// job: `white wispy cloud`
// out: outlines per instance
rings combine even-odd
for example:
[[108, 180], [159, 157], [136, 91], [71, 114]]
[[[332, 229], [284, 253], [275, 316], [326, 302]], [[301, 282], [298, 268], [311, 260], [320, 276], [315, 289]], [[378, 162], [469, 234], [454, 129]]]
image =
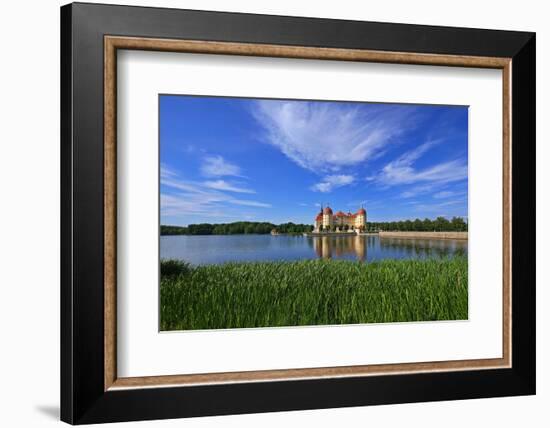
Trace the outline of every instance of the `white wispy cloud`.
[[456, 193], [458, 192], [452, 191], [441, 191], [434, 194], [433, 193], [433, 198], [438, 199], [444, 199], [455, 196], [464, 194], [464, 192]]
[[434, 189], [440, 185], [436, 183], [432, 184], [430, 184], [418, 185], [410, 188], [400, 193], [399, 197], [404, 198], [411, 198], [434, 191]]
[[168, 216], [193, 215], [198, 215], [206, 217], [227, 217], [227, 212], [221, 206], [217, 206], [215, 202], [221, 202], [215, 199], [208, 199], [202, 198], [197, 195], [181, 194], [168, 194], [162, 193], [160, 199], [161, 213], [163, 217]]
[[431, 193], [434, 199], [447, 199], [453, 197], [459, 197], [467, 195], [467, 191], [444, 190], [440, 190], [441, 188], [446, 186], [446, 182], [437, 182], [437, 181], [431, 184], [426, 184], [414, 186], [401, 193], [398, 197], [405, 198], [410, 198]]
[[458, 200], [452, 200], [444, 202], [433, 204], [417, 204], [416, 207], [420, 209], [433, 208], [438, 208], [450, 206], [464, 203], [464, 200], [460, 199], [456, 199]]
[[351, 175], [336, 174], [334, 175], [328, 175], [323, 177], [322, 181], [310, 187], [310, 189], [314, 191], [325, 193], [331, 192], [333, 190], [340, 187], [351, 184], [355, 181], [355, 177]]
[[317, 173], [336, 171], [344, 166], [354, 165], [379, 156], [386, 150], [388, 144], [398, 135], [406, 129], [416, 109], [410, 106], [391, 106], [369, 110], [359, 108], [350, 104], [314, 102], [297, 102], [273, 100], [262, 100], [255, 104], [254, 116], [267, 132], [266, 140], [279, 149], [289, 158], [302, 167]]
[[207, 181], [203, 182], [203, 185], [208, 188], [217, 190], [234, 192], [237, 193], [247, 193], [251, 194], [256, 193], [254, 190], [243, 187], [239, 187], [239, 185], [234, 183], [228, 182], [224, 180], [217, 180], [213, 181]]
[[[415, 204], [414, 207], [415, 210], [420, 211], [427, 213], [439, 213], [438, 216], [448, 217], [455, 216], [463, 217], [467, 216], [467, 212], [466, 203], [463, 199], [455, 199], [447, 201], [438, 203], [430, 204], [423, 203]], [[450, 209], [453, 213], [448, 213]], [[446, 214], [442, 214], [443, 212], [447, 212]]]
[[451, 160], [453, 161], [444, 162], [421, 170], [417, 170], [410, 166], [391, 164], [386, 165], [383, 169], [380, 179], [384, 184], [392, 185], [399, 184], [409, 184], [417, 182], [426, 181], [445, 183], [461, 180], [467, 178], [467, 167], [462, 160]]
[[418, 159], [436, 143], [431, 141], [421, 145], [414, 149], [405, 153], [393, 161], [385, 165], [377, 176], [375, 180], [380, 183], [387, 186], [419, 183], [442, 184], [462, 180], [467, 178], [468, 172], [467, 164], [461, 159], [452, 160], [444, 162], [421, 169], [415, 168], [413, 164]]
[[179, 216], [198, 215], [206, 217], [217, 217], [221, 218], [238, 217], [243, 215], [230, 210], [242, 206], [256, 208], [270, 208], [271, 204], [260, 201], [237, 198], [228, 192], [239, 193], [256, 193], [251, 189], [237, 187], [223, 180], [207, 181], [193, 181], [183, 179], [166, 165], [161, 165], [161, 184], [167, 188], [161, 193], [160, 202], [162, 216]]
[[177, 172], [165, 164], [161, 163], [160, 172], [161, 179], [162, 178], [167, 178], [165, 179], [178, 176]]
[[269, 208], [273, 205], [270, 204], [256, 201], [236, 199], [232, 198], [233, 199], [228, 200], [228, 202], [233, 204], [252, 207]]
[[235, 176], [239, 177], [243, 177], [240, 167], [224, 159], [222, 156], [217, 155], [215, 156], [208, 156], [203, 158], [203, 162], [201, 166], [201, 173], [208, 177]]

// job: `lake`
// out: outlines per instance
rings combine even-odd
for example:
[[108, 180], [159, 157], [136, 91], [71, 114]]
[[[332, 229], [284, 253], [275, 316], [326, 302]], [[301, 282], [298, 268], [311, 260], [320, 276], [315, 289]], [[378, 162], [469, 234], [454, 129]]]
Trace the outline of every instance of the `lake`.
[[468, 240], [381, 238], [377, 235], [326, 237], [314, 237], [279, 235], [204, 235], [200, 236], [176, 235], [176, 236], [160, 236], [160, 259], [180, 259], [195, 265], [214, 264], [228, 262], [296, 260], [321, 258], [369, 261], [388, 259], [403, 259], [451, 256], [468, 253]]

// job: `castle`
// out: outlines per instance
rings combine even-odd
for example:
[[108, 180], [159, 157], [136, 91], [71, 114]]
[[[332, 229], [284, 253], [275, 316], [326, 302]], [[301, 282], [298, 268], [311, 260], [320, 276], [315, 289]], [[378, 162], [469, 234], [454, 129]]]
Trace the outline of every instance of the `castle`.
[[314, 232], [327, 231], [335, 231], [339, 232], [344, 231], [358, 231], [362, 230], [366, 227], [367, 217], [366, 211], [362, 206], [354, 215], [350, 212], [346, 213], [339, 211], [334, 215], [332, 209], [328, 206], [327, 206], [319, 212], [315, 219], [314, 226]]

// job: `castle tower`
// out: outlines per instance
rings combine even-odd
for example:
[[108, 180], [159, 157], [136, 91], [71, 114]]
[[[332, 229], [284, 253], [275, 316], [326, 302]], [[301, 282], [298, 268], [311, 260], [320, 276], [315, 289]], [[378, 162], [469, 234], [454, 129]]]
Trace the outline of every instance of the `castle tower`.
[[319, 231], [321, 226], [323, 225], [323, 211], [321, 208], [321, 210], [318, 214], [315, 219], [314, 225], [314, 229], [315, 231]]
[[323, 209], [323, 227], [327, 228], [332, 226], [333, 224], [333, 213], [332, 209], [328, 206]]
[[361, 228], [362, 226], [366, 226], [367, 219], [367, 215], [366, 211], [362, 206], [358, 211], [356, 217], [356, 222], [355, 224], [356, 228]]

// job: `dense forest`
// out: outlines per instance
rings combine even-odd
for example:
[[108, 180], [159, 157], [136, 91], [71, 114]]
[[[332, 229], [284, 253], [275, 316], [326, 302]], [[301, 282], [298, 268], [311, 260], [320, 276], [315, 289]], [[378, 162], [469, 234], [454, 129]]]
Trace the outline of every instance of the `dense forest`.
[[232, 223], [210, 224], [211, 223], [191, 224], [186, 227], [177, 226], [161, 225], [161, 235], [222, 235], [245, 234], [269, 234], [273, 229], [280, 233], [298, 233], [309, 232], [313, 230], [313, 226], [306, 224], [295, 224], [291, 222], [278, 225], [266, 222], [234, 222]]
[[[277, 225], [267, 222], [235, 222], [231, 223], [211, 224], [210, 223], [192, 224], [185, 227], [179, 226], [161, 225], [161, 235], [222, 235], [245, 234], [268, 234], [274, 229], [277, 233], [288, 234], [299, 234], [313, 231], [313, 226], [309, 224], [297, 224], [290, 222]], [[372, 231], [468, 231], [468, 224], [460, 217], [454, 217], [450, 220], [443, 217], [438, 217], [433, 220], [427, 218], [423, 220], [419, 219], [411, 220], [387, 222], [367, 222], [365, 230]]]

